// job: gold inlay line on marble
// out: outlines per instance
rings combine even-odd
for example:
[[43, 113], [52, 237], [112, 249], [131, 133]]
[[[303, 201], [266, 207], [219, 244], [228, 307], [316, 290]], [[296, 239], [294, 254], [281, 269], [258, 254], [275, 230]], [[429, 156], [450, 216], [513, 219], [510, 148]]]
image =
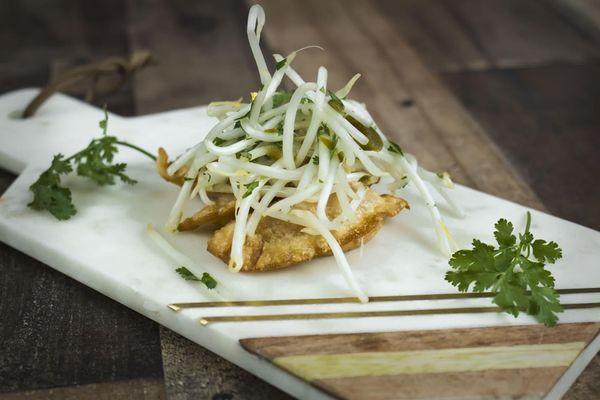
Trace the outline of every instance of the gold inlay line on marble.
[[[226, 301], [190, 302], [172, 303], [167, 306], [174, 311], [181, 311], [182, 309], [201, 308], [235, 307], [248, 306], [271, 306], [294, 305], [321, 304], [360, 303], [356, 297], [331, 297], [327, 298], [286, 299], [264, 300]], [[488, 292], [476, 293], [457, 293], [423, 294], [405, 295], [373, 296], [369, 297], [369, 302], [384, 302], [407, 301], [434, 300], [469, 299], [476, 298], [489, 298], [495, 296], [495, 293]], [[557, 289], [558, 294], [575, 294], [600, 293], [600, 288], [570, 288], [566, 289]]]
[[[200, 324], [204, 326], [214, 323], [233, 322], [268, 321], [295, 320], [328, 319], [351, 318], [384, 317], [392, 317], [426, 315], [463, 314], [490, 313], [499, 312], [503, 311], [498, 307], [460, 307], [458, 308], [418, 309], [408, 310], [359, 311], [320, 313], [267, 314], [235, 315], [203, 317], [199, 319]], [[600, 302], [595, 303], [586, 303], [564, 304], [561, 306], [566, 310], [596, 308], [600, 308]]]

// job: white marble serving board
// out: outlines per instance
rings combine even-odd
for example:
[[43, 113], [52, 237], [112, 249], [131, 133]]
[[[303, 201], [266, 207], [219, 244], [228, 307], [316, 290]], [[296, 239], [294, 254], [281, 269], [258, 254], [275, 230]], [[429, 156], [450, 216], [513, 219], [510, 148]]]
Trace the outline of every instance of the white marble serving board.
[[[56, 221], [49, 213], [32, 211], [25, 205], [32, 199], [28, 187], [48, 165], [52, 155], [59, 152], [69, 155], [87, 145], [90, 139], [99, 135], [98, 121], [104, 117], [101, 110], [64, 95], [54, 95], [30, 120], [17, 119], [13, 117], [38, 91], [34, 89], [24, 89], [0, 96], [0, 166], [21, 175], [0, 199], [0, 240], [26, 253], [194, 341], [297, 397], [314, 399], [327, 397], [309, 385], [244, 351], [237, 342], [240, 338], [270, 336], [487, 326], [536, 323], [530, 316], [516, 318], [504, 314], [452, 315], [325, 320], [227, 323], [202, 326], [197, 322], [200, 316], [270, 313], [371, 310], [489, 305], [489, 299], [393, 303], [298, 306], [259, 308], [228, 308], [174, 312], [165, 307], [172, 302], [200, 301], [208, 298], [199, 286], [184, 281], [173, 271], [178, 265], [153, 245], [146, 232], [148, 223], [161, 227], [176, 196], [177, 188], [161, 180], [147, 157], [122, 149], [117, 159], [129, 163], [128, 173], [140, 182], [132, 187], [121, 185], [101, 188], [73, 175], [64, 180], [72, 190], [78, 214], [68, 221]], [[350, 252], [347, 257], [367, 295], [381, 295], [456, 292], [443, 278], [447, 268], [447, 260], [438, 253], [426, 209], [409, 187], [402, 194], [412, 206], [391, 221], [363, 249]], [[206, 251], [207, 233], [181, 233], [167, 236], [169, 241], [196, 261], [194, 271], [206, 271], [220, 280], [232, 299], [270, 299], [347, 296], [348, 290], [332, 258], [324, 258], [278, 272], [258, 274], [232, 274], [224, 264]], [[600, 232], [533, 210], [533, 234], [560, 243], [565, 257], [551, 268], [559, 288], [600, 287]], [[162, 145], [174, 156], [202, 139], [215, 120], [206, 115], [205, 108], [199, 107], [145, 116], [126, 118], [110, 114], [109, 133], [154, 152]], [[460, 246], [467, 246], [474, 236], [491, 242], [493, 223], [502, 216], [514, 221], [520, 231], [523, 227], [526, 207], [458, 185], [453, 194], [466, 211], [468, 217], [459, 219], [446, 212], [447, 224]], [[566, 311], [560, 317], [562, 322], [600, 321], [600, 309]], [[600, 294], [562, 296], [562, 302], [598, 302]], [[571, 371], [567, 386], [577, 377], [578, 371]], [[596, 339], [591, 354], [600, 348], [600, 341]], [[442, 212], [448, 211], [440, 200]]]

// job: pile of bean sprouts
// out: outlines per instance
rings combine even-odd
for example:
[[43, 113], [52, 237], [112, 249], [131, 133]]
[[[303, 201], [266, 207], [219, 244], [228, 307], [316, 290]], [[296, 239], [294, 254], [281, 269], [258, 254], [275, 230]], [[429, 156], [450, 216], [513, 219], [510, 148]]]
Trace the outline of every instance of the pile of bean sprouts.
[[[437, 174], [421, 168], [414, 157], [386, 138], [362, 104], [346, 98], [360, 75], [356, 75], [342, 88], [334, 92], [327, 89], [327, 68], [319, 67], [315, 82], [305, 82], [291, 65], [298, 51], [285, 56], [273, 55], [277, 64], [274, 71], [269, 71], [259, 44], [261, 32], [265, 22], [265, 14], [261, 6], [253, 5], [249, 12], [247, 27], [248, 41], [259, 72], [261, 87], [248, 104], [236, 101], [210, 103], [207, 114], [219, 119], [203, 141], [192, 147], [168, 167], [168, 173], [173, 174], [186, 165], [188, 169], [183, 185], [169, 215], [166, 228], [175, 232], [182, 218], [182, 209], [186, 200], [199, 197], [204, 205], [214, 204], [207, 193], [232, 193], [236, 200], [236, 216], [229, 265], [230, 271], [239, 272], [243, 265], [243, 254], [246, 237], [254, 234], [261, 219], [267, 216], [303, 226], [306, 233], [322, 236], [328, 244], [339, 268], [351, 290], [363, 302], [368, 300], [356, 281], [342, 249], [332, 233], [343, 224], [354, 219], [367, 185], [384, 177], [391, 178], [390, 191], [394, 192], [408, 184], [415, 186], [429, 210], [440, 250], [448, 256], [455, 246], [428, 188], [438, 191], [458, 215], [463, 213], [445, 191], [454, 186], [447, 173]], [[335, 194], [342, 212], [331, 220], [326, 213], [327, 201]], [[284, 77], [289, 78], [296, 88], [292, 92], [278, 91]], [[316, 202], [316, 212], [294, 208], [300, 202]]]

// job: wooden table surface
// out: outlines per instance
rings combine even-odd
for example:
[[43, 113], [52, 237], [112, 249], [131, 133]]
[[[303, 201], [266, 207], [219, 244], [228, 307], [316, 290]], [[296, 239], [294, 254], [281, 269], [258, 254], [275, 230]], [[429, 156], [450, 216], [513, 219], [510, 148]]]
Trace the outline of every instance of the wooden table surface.
[[[309, 50], [299, 55], [294, 64], [305, 76], [314, 76], [319, 65], [327, 66], [333, 88], [342, 84], [357, 71], [363, 74], [352, 96], [367, 103], [384, 130], [413, 152], [427, 168], [449, 170], [457, 181], [600, 230], [600, 156], [600, 0], [477, 0], [261, 1], [268, 14], [263, 43], [267, 51], [285, 53], [308, 44], [320, 44], [327, 51]], [[217, 356], [73, 280], [0, 243], [0, 399], [285, 399], [290, 397]], [[242, 0], [192, 2], [159, 0], [106, 0], [101, 2], [4, 0], [0, 3], [0, 93], [28, 86], [41, 86], [60, 69], [112, 55], [125, 55], [140, 47], [151, 50], [160, 63], [140, 73], [118, 93], [98, 100], [97, 104], [107, 103], [110, 110], [127, 116], [205, 104], [211, 100], [239, 98], [257, 87], [258, 79], [244, 34], [248, 4]], [[600, 398], [600, 356], [596, 357], [566, 396], [569, 400]], [[0, 188], [6, 189], [15, 177], [0, 170]]]

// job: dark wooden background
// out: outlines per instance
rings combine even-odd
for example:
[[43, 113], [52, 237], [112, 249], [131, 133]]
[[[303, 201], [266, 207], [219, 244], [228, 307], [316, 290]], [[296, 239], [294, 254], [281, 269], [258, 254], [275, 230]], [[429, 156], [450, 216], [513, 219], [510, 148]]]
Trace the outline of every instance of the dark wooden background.
[[[600, 0], [380, 0], [372, 2], [315, 1], [269, 1], [263, 1], [267, 13], [266, 50], [286, 52], [306, 44], [323, 44], [328, 52], [300, 54], [297, 68], [313, 75], [319, 63], [327, 63], [333, 83], [341, 84], [357, 71], [364, 74], [354, 93], [369, 105], [389, 134], [394, 135], [427, 166], [451, 170], [460, 182], [524, 203], [596, 229], [600, 229], [600, 43]], [[285, 399], [285, 394], [187, 340], [19, 252], [0, 244], [0, 399]], [[106, 0], [99, 2], [68, 0], [1, 0], [0, 5], [0, 93], [28, 86], [42, 86], [61, 69], [142, 48], [151, 50], [160, 63], [140, 73], [118, 93], [96, 101], [118, 114], [136, 115], [204, 104], [212, 100], [238, 98], [256, 87], [258, 81], [244, 33], [248, 4], [242, 0], [197, 1], [137, 0]], [[600, 399], [600, 356], [596, 358], [567, 395], [568, 399]], [[0, 170], [0, 188], [7, 188], [15, 177]]]

